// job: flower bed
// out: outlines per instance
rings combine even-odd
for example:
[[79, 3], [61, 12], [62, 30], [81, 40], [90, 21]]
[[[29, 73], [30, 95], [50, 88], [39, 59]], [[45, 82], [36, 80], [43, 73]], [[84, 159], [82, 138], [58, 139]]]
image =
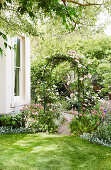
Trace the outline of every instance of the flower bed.
[[[101, 105], [96, 105], [93, 109], [90, 107], [87, 110], [86, 108], [82, 108], [81, 112], [79, 114], [77, 111], [73, 110], [70, 112], [74, 114], [74, 118], [70, 123], [70, 128], [72, 133], [76, 135], [78, 135], [84, 138], [88, 138], [88, 140], [98, 143], [100, 143], [106, 145], [111, 146], [111, 116], [110, 111], [104, 110], [104, 108], [102, 107], [97, 107]], [[90, 106], [92, 105], [88, 105]]]

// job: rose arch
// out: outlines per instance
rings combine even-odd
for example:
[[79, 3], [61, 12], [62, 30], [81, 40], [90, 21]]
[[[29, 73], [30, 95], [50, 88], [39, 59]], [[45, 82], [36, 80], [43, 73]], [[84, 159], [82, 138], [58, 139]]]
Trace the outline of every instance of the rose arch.
[[43, 82], [43, 92], [44, 114], [45, 114], [46, 101], [45, 97], [46, 93], [45, 91], [46, 71], [48, 65], [51, 69], [51, 71], [60, 64], [65, 61], [68, 61], [69, 62], [71, 66], [71, 71], [72, 69], [77, 76], [78, 77], [76, 81], [77, 85], [77, 89], [76, 90], [78, 91], [76, 91], [78, 102], [78, 112], [80, 112], [80, 107], [81, 101], [80, 103], [81, 92], [84, 97], [84, 83], [85, 79], [90, 78], [91, 78], [91, 75], [89, 73], [89, 68], [86, 62], [86, 61], [85, 57], [82, 56], [77, 54], [75, 51], [73, 51], [69, 50], [67, 55], [61, 54], [55, 54], [48, 58], [47, 59], [47, 63], [48, 64], [44, 65]]

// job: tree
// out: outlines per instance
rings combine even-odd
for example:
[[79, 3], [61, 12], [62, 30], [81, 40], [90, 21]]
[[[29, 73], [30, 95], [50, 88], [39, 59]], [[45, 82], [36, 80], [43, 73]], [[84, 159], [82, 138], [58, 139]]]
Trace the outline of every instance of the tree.
[[106, 9], [110, 11], [111, 1], [109, 0], [102, 1], [102, 3], [96, 3], [99, 1], [94, 0], [90, 1], [82, 0], [83, 1], [63, 0], [14, 0], [0, 0], [0, 25], [3, 29], [4, 26], [5, 31], [8, 32], [11, 30], [18, 30], [23, 32], [27, 32], [30, 34], [38, 35], [36, 27], [38, 20], [44, 20], [44, 18], [53, 17], [59, 16], [63, 20], [63, 24], [65, 24], [67, 29], [70, 25], [72, 29], [79, 28], [85, 26], [90, 26], [94, 24], [96, 20], [97, 16], [102, 10]]

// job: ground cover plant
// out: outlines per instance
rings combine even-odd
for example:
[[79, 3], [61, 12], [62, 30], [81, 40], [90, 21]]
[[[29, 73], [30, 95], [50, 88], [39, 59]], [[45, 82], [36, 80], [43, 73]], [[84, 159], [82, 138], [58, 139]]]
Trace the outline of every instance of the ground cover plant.
[[46, 170], [52, 169], [55, 170], [74, 170], [82, 169], [99, 170], [103, 169], [106, 170], [110, 170], [111, 168], [111, 150], [110, 148], [99, 145], [93, 144], [83, 139], [78, 138], [70, 136], [61, 135], [53, 134], [16, 134], [14, 135], [0, 135], [0, 168], [3, 169], [9, 170], [10, 169], [31, 170], [29, 169]]

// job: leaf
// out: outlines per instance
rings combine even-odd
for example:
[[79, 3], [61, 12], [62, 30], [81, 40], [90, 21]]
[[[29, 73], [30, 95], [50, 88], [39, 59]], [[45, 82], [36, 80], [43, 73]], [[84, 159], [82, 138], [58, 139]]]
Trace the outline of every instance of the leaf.
[[2, 3], [0, 3], [0, 11], [2, 8]]
[[9, 3], [12, 3], [12, 1], [10, 0], [5, 0]]
[[3, 53], [3, 51], [0, 47], [0, 57], [2, 57]]
[[35, 16], [33, 12], [29, 11], [29, 16], [32, 18], [36, 17]]
[[7, 43], [5, 41], [4, 44], [5, 48], [7, 48]]
[[13, 119], [12, 124], [13, 125], [17, 124], [16, 123]]
[[4, 33], [0, 32], [0, 36]]
[[10, 46], [8, 46], [10, 49], [11, 51], [12, 47]]
[[7, 41], [7, 36], [6, 35], [2, 33], [2, 35], [3, 39]]

